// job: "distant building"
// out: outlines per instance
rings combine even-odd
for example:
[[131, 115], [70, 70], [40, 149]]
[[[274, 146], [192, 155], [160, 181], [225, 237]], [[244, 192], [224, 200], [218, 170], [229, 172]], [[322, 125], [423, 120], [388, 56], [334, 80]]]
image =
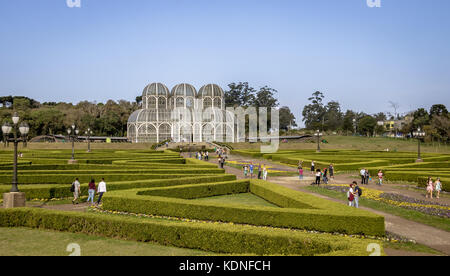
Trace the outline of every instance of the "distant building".
[[205, 85], [197, 92], [194, 86], [185, 83], [177, 85], [170, 91], [163, 83], [152, 83], [145, 87], [142, 97], [142, 109], [135, 112], [129, 117], [127, 131], [129, 140], [134, 143], [158, 143], [169, 140], [175, 142], [202, 142], [225, 141], [224, 137], [228, 133], [234, 137], [234, 114], [225, 110], [225, 104], [224, 91], [218, 85], [212, 84]]
[[403, 118], [404, 119], [398, 120], [390, 120], [382, 121], [378, 122], [378, 125], [383, 126], [386, 130], [386, 135], [393, 137], [400, 136], [404, 137], [404, 134], [400, 132], [404, 127], [412, 122], [413, 118], [412, 116], [408, 115]]

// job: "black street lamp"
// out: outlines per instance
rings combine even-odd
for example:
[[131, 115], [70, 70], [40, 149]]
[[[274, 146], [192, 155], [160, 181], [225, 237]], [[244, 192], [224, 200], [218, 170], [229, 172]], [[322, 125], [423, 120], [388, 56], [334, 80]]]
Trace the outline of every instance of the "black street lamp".
[[354, 136], [356, 136], [357, 132], [356, 134], [357, 130], [357, 126], [356, 121], [357, 123], [356, 119], [353, 119], [354, 132]]
[[418, 129], [418, 130], [414, 132], [413, 131], [413, 135], [418, 141], [418, 158], [416, 162], [421, 162], [423, 161], [421, 157], [421, 139], [423, 139], [426, 135], [426, 133], [419, 128]]
[[12, 129], [11, 125], [7, 122], [5, 122], [2, 127], [2, 131], [4, 140], [4, 148], [9, 147], [9, 144], [8, 135], [12, 130]]
[[[17, 157], [18, 159], [18, 145], [21, 140], [25, 140], [26, 136], [29, 132], [29, 125], [22, 123], [19, 128], [18, 125], [20, 118], [16, 111], [12, 117], [13, 125], [12, 127], [9, 123], [5, 123], [2, 127], [3, 132], [6, 137], [6, 141], [10, 141], [14, 143], [14, 155], [13, 172], [13, 176], [11, 193], [19, 193], [18, 185], [17, 168], [18, 162]], [[8, 137], [11, 132], [13, 133], [14, 137], [12, 139]], [[23, 138], [18, 138], [18, 130]]]
[[93, 133], [89, 127], [88, 129], [85, 133], [86, 137], [87, 135], [88, 143], [88, 153], [92, 152], [91, 151], [90, 143], [90, 139]]
[[76, 127], [74, 123], [67, 131], [69, 135], [69, 139], [72, 139], [72, 154], [71, 161], [74, 162], [75, 162], [75, 158], [74, 145], [75, 139], [79, 133], [79, 131]]
[[317, 130], [315, 134], [314, 134], [317, 138], [317, 152], [321, 152], [320, 143], [320, 139], [323, 135], [324, 134], [320, 133], [320, 130]]

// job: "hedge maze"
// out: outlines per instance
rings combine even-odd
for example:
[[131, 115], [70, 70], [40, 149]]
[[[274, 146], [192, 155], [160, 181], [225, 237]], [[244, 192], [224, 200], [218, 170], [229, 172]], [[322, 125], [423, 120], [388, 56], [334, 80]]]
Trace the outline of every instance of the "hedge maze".
[[[26, 193], [27, 199], [71, 198], [70, 185], [77, 176], [82, 184], [82, 194], [87, 196], [87, 185], [92, 178], [98, 183], [103, 176], [107, 183], [108, 192], [103, 199], [103, 206], [99, 209], [91, 209], [87, 212], [65, 212], [32, 208], [0, 209], [0, 227], [27, 227], [79, 233], [146, 242], [151, 241], [166, 245], [203, 250], [221, 254], [272, 255], [368, 255], [367, 246], [371, 243], [378, 243], [377, 237], [383, 237], [385, 233], [384, 218], [369, 212], [352, 208], [282, 187], [268, 182], [257, 180], [238, 180], [212, 164], [192, 159], [183, 159], [175, 152], [137, 151], [97, 151], [93, 153], [76, 153], [78, 165], [68, 165], [69, 151], [25, 151], [19, 165], [19, 189]], [[271, 203], [274, 207], [245, 205], [234, 202], [219, 203], [197, 200], [237, 194], [251, 194]], [[9, 192], [12, 177], [11, 152], [0, 152], [0, 193]]]
[[405, 152], [390, 152], [370, 151], [348, 150], [327, 150], [317, 153], [313, 150], [283, 151], [273, 154], [263, 154], [259, 152], [240, 150], [233, 150], [232, 153], [256, 158], [263, 158], [290, 165], [297, 166], [299, 161], [303, 161], [303, 168], [309, 168], [314, 160], [317, 168], [324, 168], [334, 163], [335, 172], [357, 172], [364, 168], [369, 170], [371, 175], [375, 178], [379, 170], [382, 170], [385, 175], [385, 180], [396, 182], [407, 182], [418, 185], [420, 187], [425, 187], [428, 176], [435, 180], [439, 177], [443, 185], [443, 191], [450, 192], [450, 154], [440, 154], [428, 153], [422, 154], [423, 163], [416, 163], [417, 157], [417, 153]]

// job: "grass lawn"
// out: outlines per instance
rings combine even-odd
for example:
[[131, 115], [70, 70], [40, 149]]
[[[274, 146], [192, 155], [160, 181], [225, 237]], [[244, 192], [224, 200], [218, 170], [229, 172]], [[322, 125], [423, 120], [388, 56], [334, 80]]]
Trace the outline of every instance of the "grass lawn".
[[209, 202], [213, 203], [226, 204], [235, 204], [255, 206], [274, 207], [279, 207], [251, 193], [243, 193], [241, 194], [235, 194], [222, 196], [210, 197], [206, 198], [194, 199], [196, 201]]
[[153, 243], [143, 243], [105, 238], [81, 234], [67, 233], [44, 230], [39, 230], [24, 228], [0, 228], [0, 256], [67, 256], [72, 253], [65, 250], [69, 244], [76, 243], [80, 245], [82, 256], [203, 256], [213, 254], [201, 251], [164, 246]]
[[388, 249], [416, 252], [425, 253], [436, 255], [442, 255], [444, 254], [440, 252], [426, 246], [425, 245], [417, 244], [410, 242], [402, 242], [396, 243], [388, 242], [384, 242], [383, 244], [383, 248]]
[[[363, 198], [360, 198], [359, 205], [370, 208], [394, 215], [413, 221], [421, 223], [441, 229], [446, 231], [450, 231], [450, 219], [444, 218], [428, 215], [412, 210], [390, 205], [385, 203]], [[305, 187], [309, 191], [340, 200], [346, 201], [346, 194], [317, 187]]]
[[[343, 136], [324, 136], [323, 139], [327, 141], [327, 144], [322, 143], [321, 148], [326, 150], [327, 149], [340, 150], [338, 149], [357, 150], [370, 150], [383, 151], [387, 149], [391, 151], [402, 151], [417, 152], [417, 141], [413, 140], [378, 137], [373, 137]], [[297, 142], [291, 141], [287, 143], [280, 143], [280, 150], [292, 150], [313, 149], [317, 149], [317, 143], [313, 143]], [[450, 146], [436, 143], [424, 143], [421, 148], [422, 152], [433, 153], [450, 153]], [[235, 150], [259, 150], [261, 146], [261, 143], [229, 143]]]

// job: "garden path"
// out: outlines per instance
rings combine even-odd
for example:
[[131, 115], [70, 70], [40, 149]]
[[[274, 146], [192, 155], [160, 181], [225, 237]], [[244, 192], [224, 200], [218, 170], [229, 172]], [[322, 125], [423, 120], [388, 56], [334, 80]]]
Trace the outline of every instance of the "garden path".
[[[419, 243], [444, 253], [450, 256], [450, 233], [446, 231], [389, 214], [368, 208], [362, 207], [361, 209], [367, 210], [385, 217], [386, 231], [397, 235], [403, 237], [414, 240]], [[341, 200], [331, 198], [311, 192], [304, 188], [311, 184], [305, 181], [300, 182], [297, 176], [275, 177], [269, 177], [269, 181], [276, 184], [295, 190], [311, 194], [332, 201], [346, 204], [348, 203]], [[296, 168], [274, 163], [267, 160], [231, 155], [228, 160], [233, 161], [260, 163], [289, 171], [296, 171]], [[406, 190], [400, 190], [391, 188], [387, 185], [381, 187], [371, 184], [371, 188], [378, 189], [385, 191], [401, 193], [401, 194], [414, 196], [423, 200], [425, 199], [422, 193]], [[244, 179], [243, 174], [241, 170], [229, 166], [225, 166], [226, 173], [235, 174], [238, 179]], [[336, 177], [335, 183], [340, 184], [354, 181], [351, 174]], [[210, 163], [217, 163], [217, 159], [212, 155], [210, 159]]]

